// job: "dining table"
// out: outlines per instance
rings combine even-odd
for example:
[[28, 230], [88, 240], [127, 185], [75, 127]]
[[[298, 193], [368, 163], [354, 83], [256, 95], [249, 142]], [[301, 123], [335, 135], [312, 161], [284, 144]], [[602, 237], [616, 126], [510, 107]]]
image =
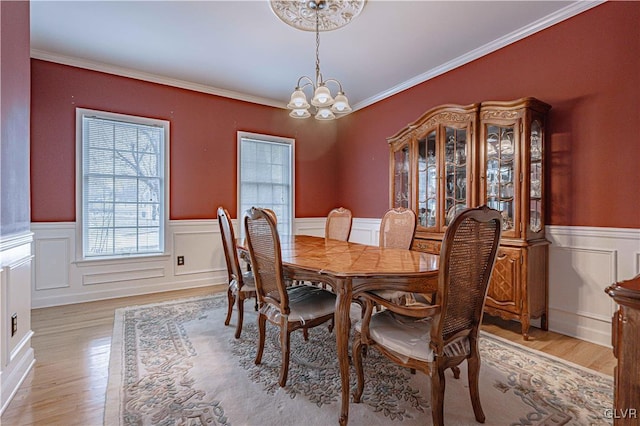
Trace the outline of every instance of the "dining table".
[[[348, 424], [349, 402], [349, 356], [348, 347], [351, 325], [350, 311], [352, 303], [362, 292], [380, 290], [394, 290], [424, 293], [431, 293], [437, 290], [439, 256], [407, 249], [388, 248], [305, 235], [280, 236], [283, 272], [286, 278], [295, 281], [306, 281], [314, 283], [323, 283], [329, 286], [336, 295], [335, 314], [334, 318], [338, 360], [341, 382], [341, 404], [339, 424], [344, 425]], [[248, 246], [245, 239], [237, 239], [238, 251], [248, 254]]]

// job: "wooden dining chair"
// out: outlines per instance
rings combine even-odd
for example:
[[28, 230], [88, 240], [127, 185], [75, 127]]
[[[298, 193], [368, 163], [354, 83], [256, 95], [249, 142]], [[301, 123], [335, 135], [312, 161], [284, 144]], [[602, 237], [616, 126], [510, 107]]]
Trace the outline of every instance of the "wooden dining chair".
[[248, 210], [245, 219], [245, 231], [256, 287], [259, 309], [258, 325], [259, 329], [259, 341], [255, 363], [260, 365], [264, 348], [267, 321], [280, 327], [280, 342], [282, 357], [282, 364], [280, 372], [279, 385], [283, 388], [287, 381], [290, 351], [290, 333], [298, 329], [308, 329], [334, 319], [336, 297], [333, 293], [317, 287], [304, 285], [286, 286], [283, 272], [280, 240], [273, 217], [263, 209], [253, 208]]
[[239, 262], [235, 236], [232, 224], [227, 210], [220, 206], [217, 210], [218, 221], [221, 234], [228, 275], [228, 287], [227, 291], [228, 303], [228, 309], [225, 321], [225, 325], [229, 325], [231, 318], [234, 305], [237, 301], [238, 320], [236, 330], [235, 337], [239, 338], [241, 334], [243, 321], [244, 307], [244, 300], [251, 298], [256, 298], [256, 290], [252, 271], [243, 272], [240, 266]]
[[348, 241], [352, 225], [352, 213], [350, 210], [343, 207], [339, 207], [331, 210], [327, 216], [325, 228], [325, 239], [333, 239], [343, 241]]
[[403, 208], [394, 208], [387, 211], [382, 218], [380, 227], [379, 244], [380, 247], [410, 249], [412, 244], [416, 226], [416, 216], [414, 210]]
[[[451, 368], [454, 372], [454, 377], [458, 378], [460, 373], [458, 365], [466, 360], [468, 367], [468, 381], [472, 405], [476, 420], [483, 423], [485, 419], [479, 396], [479, 380], [480, 358], [478, 346], [478, 337], [489, 281], [492, 273], [501, 234], [501, 216], [499, 212], [484, 206], [461, 212], [447, 228], [441, 249], [436, 299], [432, 305], [399, 305], [369, 292], [360, 297], [364, 304], [364, 315], [362, 321], [357, 324], [353, 350], [353, 358], [357, 375], [357, 384], [353, 401], [357, 403], [361, 401], [364, 387], [363, 354], [367, 348], [375, 348], [386, 357], [399, 365], [424, 372], [431, 378], [431, 401], [433, 425], [444, 425], [443, 410], [446, 369]], [[385, 306], [384, 310], [374, 313], [375, 304]]]
[[[382, 218], [380, 228], [379, 243], [379, 247], [390, 248], [410, 249], [412, 244], [416, 226], [417, 220], [414, 210], [403, 208], [394, 208], [387, 211]], [[414, 300], [413, 294], [397, 290], [388, 289], [372, 291], [378, 296], [390, 300], [401, 301]]]

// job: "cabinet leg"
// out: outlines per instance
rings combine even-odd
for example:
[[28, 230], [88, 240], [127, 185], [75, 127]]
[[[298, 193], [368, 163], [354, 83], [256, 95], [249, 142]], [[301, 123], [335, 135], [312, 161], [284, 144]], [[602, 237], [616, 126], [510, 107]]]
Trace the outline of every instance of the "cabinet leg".
[[523, 338], [525, 341], [529, 341], [529, 336], [528, 332], [530, 327], [530, 320], [528, 316], [526, 317], [522, 317], [521, 320], [521, 327]]

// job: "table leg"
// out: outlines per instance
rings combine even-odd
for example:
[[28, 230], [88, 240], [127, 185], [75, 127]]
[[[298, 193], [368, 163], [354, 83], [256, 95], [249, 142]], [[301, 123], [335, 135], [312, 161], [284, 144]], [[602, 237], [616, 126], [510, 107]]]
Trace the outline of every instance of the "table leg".
[[351, 325], [350, 320], [350, 309], [352, 296], [351, 279], [340, 279], [336, 284], [336, 295], [337, 293], [335, 316], [335, 328], [337, 343], [337, 357], [339, 361], [340, 371], [342, 396], [341, 401], [341, 408], [339, 424], [345, 426], [348, 422], [349, 400], [349, 360], [348, 345]]

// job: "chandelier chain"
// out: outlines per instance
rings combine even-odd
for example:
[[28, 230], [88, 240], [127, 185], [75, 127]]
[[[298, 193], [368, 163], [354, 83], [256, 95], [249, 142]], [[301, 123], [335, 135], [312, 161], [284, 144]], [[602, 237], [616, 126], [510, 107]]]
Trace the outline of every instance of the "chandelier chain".
[[319, 16], [318, 9], [316, 9], [316, 64], [316, 83], [318, 86], [321, 82], [320, 73], [320, 66], [319, 49], [320, 45], [319, 28]]

